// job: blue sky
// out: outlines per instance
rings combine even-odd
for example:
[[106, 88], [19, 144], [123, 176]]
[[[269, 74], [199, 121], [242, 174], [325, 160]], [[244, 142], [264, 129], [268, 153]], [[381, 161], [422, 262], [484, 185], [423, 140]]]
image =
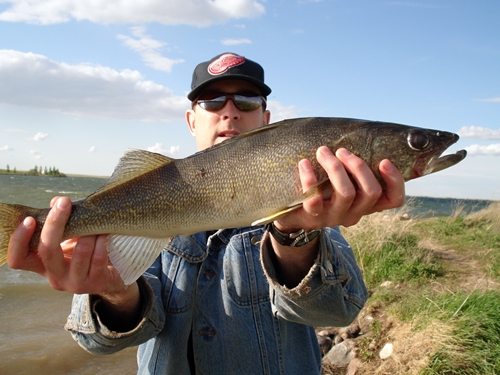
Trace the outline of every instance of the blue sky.
[[500, 199], [500, 6], [498, 1], [422, 0], [411, 1], [343, 0], [332, 1], [180, 0], [163, 1], [71, 0], [0, 0], [0, 168], [30, 169], [36, 166], [54, 166], [66, 173], [110, 176], [122, 153], [130, 149], [147, 149], [175, 157], [184, 157], [196, 151], [195, 143], [185, 126], [184, 114], [189, 105], [185, 96], [189, 89], [192, 71], [197, 64], [223, 52], [235, 52], [263, 64], [267, 80], [273, 91], [268, 99], [273, 121], [296, 117], [316, 116], [349, 117], [392, 122], [456, 132], [462, 137], [450, 152], [466, 148], [470, 155], [456, 167], [407, 183], [408, 195], [463, 198]]

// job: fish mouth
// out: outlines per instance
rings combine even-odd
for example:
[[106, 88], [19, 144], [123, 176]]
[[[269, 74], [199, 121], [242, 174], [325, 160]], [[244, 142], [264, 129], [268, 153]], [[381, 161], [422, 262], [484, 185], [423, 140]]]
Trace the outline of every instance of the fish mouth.
[[443, 170], [457, 164], [465, 158], [467, 154], [467, 150], [460, 150], [453, 154], [448, 154], [441, 157], [441, 153], [431, 158], [423, 170], [421, 175], [423, 176]]

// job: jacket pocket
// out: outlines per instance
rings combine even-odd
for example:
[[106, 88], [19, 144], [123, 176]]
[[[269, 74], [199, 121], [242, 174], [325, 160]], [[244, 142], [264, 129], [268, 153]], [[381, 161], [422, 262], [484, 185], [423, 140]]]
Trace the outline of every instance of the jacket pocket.
[[237, 305], [241, 307], [250, 306], [254, 304], [269, 303], [270, 299], [269, 294], [269, 287], [260, 260], [260, 249], [258, 244], [254, 245], [256, 239], [255, 236], [261, 236], [262, 231], [253, 231], [233, 236], [225, 251], [223, 270], [224, 271], [222, 289], [223, 293], [227, 293], [230, 300]]

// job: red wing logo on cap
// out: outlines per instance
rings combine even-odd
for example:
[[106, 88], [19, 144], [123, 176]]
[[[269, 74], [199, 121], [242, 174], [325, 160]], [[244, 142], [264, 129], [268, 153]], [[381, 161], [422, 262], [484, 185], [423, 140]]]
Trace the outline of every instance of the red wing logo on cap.
[[239, 55], [231, 54], [223, 54], [215, 60], [209, 64], [207, 71], [212, 75], [219, 75], [224, 73], [231, 68], [242, 64], [246, 61], [245, 57]]

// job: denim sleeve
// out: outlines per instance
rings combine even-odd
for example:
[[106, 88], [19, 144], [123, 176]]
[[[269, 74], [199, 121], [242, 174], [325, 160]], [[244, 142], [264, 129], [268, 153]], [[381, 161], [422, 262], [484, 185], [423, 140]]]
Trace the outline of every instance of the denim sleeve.
[[277, 317], [298, 323], [313, 326], [334, 326], [341, 327], [349, 325], [356, 317], [366, 301], [368, 294], [360, 271], [351, 248], [341, 235], [338, 227], [323, 229], [320, 238], [318, 257], [306, 277], [295, 288], [290, 289], [278, 283], [275, 269], [271, 260], [267, 246], [269, 233], [266, 233], [261, 247], [263, 267], [270, 285], [270, 294], [273, 312]]
[[163, 328], [165, 320], [165, 315], [162, 308], [161, 293], [161, 284], [157, 277], [147, 273], [137, 280], [141, 294], [142, 312], [142, 317], [138, 325], [133, 329], [127, 332], [119, 332], [113, 331], [104, 325], [96, 311], [96, 307], [100, 300], [95, 298], [90, 294], [74, 295], [71, 312], [67, 320], [65, 327], [72, 335], [75, 341], [83, 348], [87, 351], [94, 354], [112, 354], [128, 347], [139, 345], [144, 342], [157, 335], [159, 331]]

